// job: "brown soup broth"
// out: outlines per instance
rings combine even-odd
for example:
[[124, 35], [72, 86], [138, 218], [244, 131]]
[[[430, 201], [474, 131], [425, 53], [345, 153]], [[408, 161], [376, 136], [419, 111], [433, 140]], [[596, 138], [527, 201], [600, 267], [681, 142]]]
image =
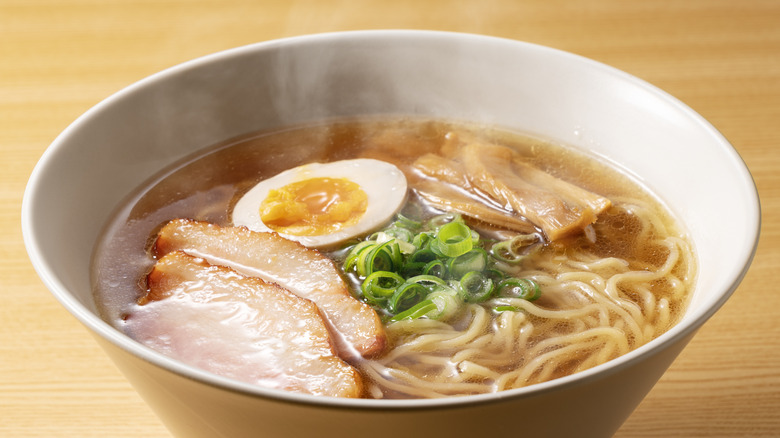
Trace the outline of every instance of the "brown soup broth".
[[[188, 218], [230, 226], [230, 208], [242, 195], [260, 181], [287, 169], [310, 162], [328, 162], [364, 156], [375, 158], [392, 157], [395, 162], [409, 163], [422, 153], [439, 150], [449, 133], [462, 133], [514, 148], [534, 165], [560, 178], [612, 199], [638, 199], [650, 205], [671, 234], [682, 235], [679, 227], [656, 199], [626, 175], [602, 161], [574, 149], [528, 135], [464, 123], [436, 120], [364, 118], [301, 126], [270, 132], [255, 133], [208, 147], [165, 170], [147, 182], [127, 199], [109, 222], [95, 250], [92, 274], [95, 300], [103, 318], [122, 331], [124, 317], [137, 305], [135, 301], [146, 292], [145, 277], [155, 261], [150, 254], [150, 246], [158, 228], [171, 219]], [[596, 240], [583, 235], [549, 245], [538, 256], [548, 266], [571, 251], [586, 251], [598, 257], [614, 257], [624, 259], [637, 268], [662, 264], [669, 253], [665, 247], [648, 243], [647, 236], [638, 236], [639, 225], [631, 214], [613, 206], [594, 225]], [[437, 213], [411, 195], [403, 211], [429, 216]], [[687, 299], [670, 299], [671, 321], [676, 322], [684, 310]], [[671, 296], [668, 279], [655, 281], [653, 292], [658, 297]], [[690, 277], [691, 267], [684, 263], [674, 269], [677, 277]], [[335, 248], [329, 255], [338, 261], [344, 257], [344, 250]], [[556, 301], [543, 298], [538, 305], [556, 307]], [[353, 288], [358, 287], [356, 278], [345, 278]], [[549, 378], [568, 372], [559, 368]], [[394, 391], [387, 389], [384, 397], [394, 397]]]

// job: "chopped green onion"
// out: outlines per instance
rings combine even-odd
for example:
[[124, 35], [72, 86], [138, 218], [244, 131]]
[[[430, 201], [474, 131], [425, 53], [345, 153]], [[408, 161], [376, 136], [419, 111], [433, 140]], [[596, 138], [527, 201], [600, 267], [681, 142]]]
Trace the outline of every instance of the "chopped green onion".
[[482, 302], [490, 298], [494, 290], [492, 279], [491, 280], [481, 273], [476, 271], [470, 271], [464, 275], [460, 281], [460, 287], [459, 291], [460, 295], [465, 302], [474, 303]]
[[426, 273], [425, 270], [426, 266], [431, 262], [437, 260], [437, 255], [429, 249], [425, 248], [424, 249], [420, 249], [412, 253], [408, 256], [404, 265], [403, 272], [408, 276], [412, 276]]
[[393, 268], [391, 253], [384, 249], [389, 246], [390, 242], [385, 243], [387, 244], [376, 245], [367, 251], [364, 251], [359, 258], [357, 266], [360, 273], [363, 275], [367, 276], [377, 271], [387, 271]]
[[422, 225], [422, 223], [418, 221], [408, 218], [402, 214], [398, 214], [396, 220], [393, 225], [394, 227], [398, 228], [398, 227], [406, 229], [411, 231], [415, 231], [419, 229]]
[[445, 320], [453, 316], [460, 309], [462, 302], [456, 291], [449, 289], [438, 289], [428, 295], [427, 299], [433, 302], [436, 306], [436, 311], [432, 311], [425, 315], [429, 318], [437, 320]]
[[441, 260], [436, 259], [429, 262], [424, 266], [422, 270], [422, 274], [435, 276], [443, 279], [446, 273], [446, 268], [444, 264]]
[[404, 278], [394, 272], [384, 271], [378, 271], [369, 275], [364, 281], [361, 287], [362, 292], [366, 299], [375, 304], [380, 304], [386, 302], [388, 298], [392, 296], [398, 286], [405, 282]]
[[430, 312], [437, 310], [437, 305], [433, 301], [429, 300], [425, 300], [406, 310], [402, 312], [397, 314], [389, 320], [392, 321], [397, 321], [409, 319], [416, 319], [426, 315]]
[[409, 278], [405, 282], [412, 283], [421, 284], [425, 286], [430, 287], [445, 286], [447, 283], [443, 279], [433, 275], [420, 275]]
[[529, 279], [508, 278], [502, 281], [497, 287], [499, 296], [508, 297], [514, 297], [532, 301], [538, 299], [541, 295], [541, 290], [538, 283]]
[[494, 309], [495, 311], [500, 312], [508, 311], [517, 312], [521, 310], [513, 306], [505, 305], [503, 306], [496, 306]]
[[426, 287], [421, 284], [407, 281], [398, 287], [388, 301], [388, 309], [391, 313], [396, 314], [408, 309], [412, 307], [422, 300], [428, 295], [429, 291]]
[[[459, 214], [444, 214], [421, 223], [399, 214], [390, 227], [374, 233], [366, 240], [351, 247], [344, 261], [343, 271], [361, 281], [362, 299], [395, 320], [414, 318], [447, 319], [455, 315], [464, 303], [481, 303], [495, 296], [511, 297], [532, 300], [539, 298], [542, 290], [534, 280], [507, 277], [507, 273], [515, 271], [509, 264], [519, 262], [539, 240], [537, 235], [521, 235], [504, 242], [495, 243], [479, 239], [479, 234], [468, 226]], [[510, 306], [500, 306], [493, 309], [500, 311], [515, 309]]]
[[473, 246], [473, 241], [471, 231], [465, 223], [459, 221], [447, 223], [440, 228], [437, 234], [437, 238], [432, 245], [432, 250], [442, 255], [449, 257], [457, 257], [471, 250]]
[[522, 259], [522, 257], [511, 250], [511, 246], [508, 242], [510, 241], [503, 241], [495, 244], [491, 247], [491, 255], [497, 259], [504, 262], [512, 264], [519, 263]]
[[406, 262], [401, 270], [401, 274], [405, 277], [420, 275], [424, 273], [424, 270], [427, 263], [419, 262]]
[[387, 310], [392, 314], [397, 314], [406, 310], [414, 306], [426, 298], [429, 292], [429, 290], [423, 286], [418, 284], [404, 283], [396, 289], [395, 293], [387, 302]]
[[412, 239], [412, 244], [419, 249], [425, 249], [429, 248], [431, 242], [434, 238], [434, 234], [430, 232], [423, 232], [414, 236], [413, 241]]
[[414, 252], [409, 256], [408, 260], [412, 262], [420, 262], [427, 263], [437, 259], [437, 254], [428, 248], [423, 248]]
[[412, 232], [407, 229], [401, 228], [392, 228], [375, 233], [370, 237], [370, 240], [374, 240], [378, 243], [383, 243], [389, 240], [395, 240], [395, 243], [399, 245], [404, 253], [408, 254], [413, 252], [417, 249], [411, 242], [413, 238]]
[[514, 264], [521, 262], [525, 256], [528, 247], [539, 241], [538, 235], [530, 234], [522, 234], [516, 236], [511, 239], [495, 243], [491, 248], [490, 252], [492, 256], [499, 260], [507, 263]]
[[481, 248], [474, 248], [464, 254], [449, 260], [448, 269], [449, 272], [454, 278], [459, 279], [467, 273], [473, 271], [483, 272], [487, 267], [488, 257], [487, 252]]
[[357, 265], [358, 272], [363, 275], [367, 276], [376, 271], [394, 271], [402, 264], [402, 255], [399, 246], [395, 240], [390, 240], [379, 245], [376, 245], [367, 251], [363, 251], [359, 257]]
[[355, 268], [359, 257], [360, 253], [370, 248], [375, 245], [375, 242], [368, 240], [357, 244], [353, 247], [345, 260], [344, 267], [344, 271], [349, 271]]
[[485, 275], [492, 280], [493, 280], [493, 282], [497, 284], [499, 283], [506, 278], [506, 274], [502, 271], [500, 269], [490, 268], [485, 270]]

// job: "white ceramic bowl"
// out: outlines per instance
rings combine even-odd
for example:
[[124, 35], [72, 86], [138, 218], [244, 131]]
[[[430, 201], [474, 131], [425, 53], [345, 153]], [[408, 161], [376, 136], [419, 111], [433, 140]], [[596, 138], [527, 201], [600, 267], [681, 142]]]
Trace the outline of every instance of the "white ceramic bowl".
[[[760, 209], [755, 186], [745, 165], [730, 144], [698, 114], [674, 98], [635, 77], [582, 57], [527, 43], [474, 35], [419, 31], [366, 31], [305, 36], [256, 44], [197, 59], [144, 79], [103, 101], [69, 126], [44, 154], [33, 173], [24, 197], [22, 223], [28, 253], [42, 280], [61, 303], [93, 333], [98, 342], [174, 434], [183, 437], [394, 437], [469, 436], [608, 437], [618, 429], [702, 324], [727, 300], [747, 271], [759, 235]], [[692, 301], [682, 321], [661, 337], [624, 356], [584, 372], [542, 384], [496, 394], [435, 400], [401, 401], [324, 399], [262, 389], [208, 374], [158, 354], [117, 331], [97, 316], [90, 285], [90, 255], [103, 223], [125, 195], [158, 170], [197, 149], [256, 130], [333, 117], [382, 113], [434, 116], [479, 121], [533, 133], [590, 150], [617, 164], [655, 192], [688, 228], [698, 254], [699, 274]]]

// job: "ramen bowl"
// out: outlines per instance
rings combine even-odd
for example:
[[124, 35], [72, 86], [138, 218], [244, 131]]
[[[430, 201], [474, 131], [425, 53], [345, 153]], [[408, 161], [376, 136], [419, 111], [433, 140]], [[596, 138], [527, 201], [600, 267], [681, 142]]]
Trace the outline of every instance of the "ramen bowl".
[[[758, 240], [760, 211], [755, 185], [741, 158], [723, 136], [692, 109], [660, 90], [628, 74], [573, 54], [527, 43], [477, 35], [421, 31], [362, 31], [297, 37], [246, 46], [207, 56], [163, 71], [130, 86], [95, 106], [69, 126], [44, 153], [30, 179], [23, 202], [22, 223], [27, 251], [41, 279], [63, 306], [88, 328], [100, 345], [175, 437], [334, 437], [353, 436], [392, 437], [465, 436], [609, 437], [619, 428], [698, 330], [727, 300], [748, 270]], [[698, 273], [692, 297], [684, 317], [666, 333], [631, 352], [594, 368], [544, 383], [497, 393], [422, 400], [342, 399], [310, 396], [261, 388], [202, 371], [165, 356], [131, 339], [99, 317], [89, 278], [93, 249], [107, 220], [127, 194], [162, 169], [200, 149], [251, 132], [323, 120], [367, 115], [401, 115], [466, 120], [530, 133], [588, 151], [618, 167], [657, 195], [687, 230], [697, 256]]]

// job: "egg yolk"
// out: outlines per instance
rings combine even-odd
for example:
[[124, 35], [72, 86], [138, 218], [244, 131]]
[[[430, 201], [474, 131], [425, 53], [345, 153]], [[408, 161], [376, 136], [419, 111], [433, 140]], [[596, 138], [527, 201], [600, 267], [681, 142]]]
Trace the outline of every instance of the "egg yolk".
[[360, 220], [367, 208], [367, 195], [359, 185], [345, 178], [316, 177], [288, 184], [278, 189], [271, 190], [260, 206], [260, 217], [264, 224], [273, 230], [282, 233], [300, 236], [310, 236], [331, 233], [355, 224]]

